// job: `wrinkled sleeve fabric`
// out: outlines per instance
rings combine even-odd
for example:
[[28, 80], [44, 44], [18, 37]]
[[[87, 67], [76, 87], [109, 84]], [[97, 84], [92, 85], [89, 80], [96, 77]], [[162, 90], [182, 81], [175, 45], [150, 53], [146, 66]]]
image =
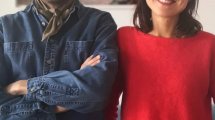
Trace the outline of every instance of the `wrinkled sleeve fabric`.
[[91, 112], [100, 110], [104, 109], [108, 97], [117, 72], [118, 60], [118, 52], [117, 43], [115, 38], [116, 32], [116, 25], [110, 14], [106, 13], [101, 17], [97, 26], [96, 31], [95, 39], [93, 47], [93, 55], [101, 55], [101, 62], [93, 67], [85, 67], [84, 69], [73, 71], [74, 72], [64, 70], [60, 71], [53, 72], [46, 75], [33, 78], [29, 79], [27, 84], [28, 88], [28, 92], [26, 96], [27, 99], [31, 99], [41, 101], [46, 103], [49, 105], [57, 105], [83, 113]]
[[14, 97], [12, 96], [11, 96], [5, 93], [4, 89], [6, 86], [7, 85], [10, 83], [11, 79], [9, 74], [8, 67], [6, 64], [4, 56], [4, 48], [3, 41], [4, 43], [3, 29], [2, 24], [0, 19], [0, 105], [1, 105], [5, 102], [11, 99], [12, 98]]

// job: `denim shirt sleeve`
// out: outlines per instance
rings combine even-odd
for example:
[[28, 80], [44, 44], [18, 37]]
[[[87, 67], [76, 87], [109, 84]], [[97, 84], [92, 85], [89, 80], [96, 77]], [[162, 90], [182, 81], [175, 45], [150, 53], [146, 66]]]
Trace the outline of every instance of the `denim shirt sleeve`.
[[0, 20], [0, 105], [6, 101], [12, 98], [12, 96], [7, 95], [4, 91], [4, 87], [9, 83], [7, 83], [9, 80], [9, 75], [7, 74], [7, 70], [5, 69], [7, 69], [4, 59], [5, 61], [4, 57], [3, 42], [3, 32], [1, 22]]
[[28, 80], [28, 92], [26, 96], [27, 99], [31, 99], [41, 101], [46, 103], [50, 105], [57, 105], [83, 113], [91, 112], [104, 109], [108, 97], [117, 71], [118, 61], [118, 50], [116, 41], [115, 36], [116, 38], [116, 25], [114, 21], [109, 13], [105, 13], [100, 19], [96, 29], [95, 41], [93, 46], [93, 55], [101, 55], [101, 62], [93, 67], [85, 67], [84, 69], [78, 70], [72, 72], [61, 70], [63, 71], [59, 71], [53, 72], [43, 76], [32, 78]]
[[2, 43], [0, 43], [0, 105], [6, 101], [12, 98], [10, 97], [12, 96], [7, 95], [4, 91], [4, 87], [6, 86], [6, 80], [8, 80], [8, 74], [6, 72], [8, 71], [4, 69], [7, 68], [5, 66], [3, 56], [3, 50]]

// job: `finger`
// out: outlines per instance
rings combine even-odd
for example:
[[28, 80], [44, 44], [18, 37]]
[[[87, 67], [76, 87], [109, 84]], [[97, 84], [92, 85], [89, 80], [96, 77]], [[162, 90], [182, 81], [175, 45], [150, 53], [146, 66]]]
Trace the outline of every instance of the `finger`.
[[81, 69], [83, 67], [86, 67], [88, 62], [93, 58], [93, 55], [92, 55], [86, 59], [81, 65]]
[[97, 55], [97, 56], [86, 62], [85, 62], [82, 64], [80, 69], [82, 69], [88, 66], [93, 66], [100, 62], [100, 55]]
[[4, 89], [6, 93], [10, 93], [12, 84], [9, 85]]
[[97, 55], [97, 56], [93, 58], [85, 64], [90, 65], [99, 60], [100, 60], [100, 55]]
[[90, 65], [93, 66], [94, 66], [98, 64], [99, 62], [100, 64], [100, 60], [99, 60], [95, 61], [95, 62]]
[[92, 58], [93, 57], [91, 57], [84, 62], [81, 66], [85, 66], [85, 67], [90, 65], [95, 62], [95, 61], [100, 60], [100, 55], [98, 55]]
[[91, 55], [91, 56], [87, 58], [84, 62], [84, 63], [90, 61], [93, 57], [93, 55]]
[[59, 113], [68, 111], [69, 110], [65, 108], [60, 106], [57, 106], [55, 110], [56, 113]]
[[15, 87], [13, 87], [13, 84], [8, 85], [5, 89], [5, 92], [8, 94], [12, 95], [16, 95], [16, 92], [12, 89], [14, 88], [15, 90]]
[[81, 66], [87, 64], [93, 57], [93, 55], [92, 55], [86, 59]]
[[88, 65], [84, 64], [86, 65], [82, 65], [80, 69], [82, 69], [86, 67], [87, 66], [94, 66], [98, 64], [99, 62], [100, 64], [100, 60], [99, 60], [95, 61], [95, 62]]

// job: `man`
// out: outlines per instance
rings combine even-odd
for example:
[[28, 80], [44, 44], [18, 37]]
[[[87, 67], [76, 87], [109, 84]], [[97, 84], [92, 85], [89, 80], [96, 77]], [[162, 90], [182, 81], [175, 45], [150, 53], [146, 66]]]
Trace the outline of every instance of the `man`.
[[103, 120], [103, 110], [113, 82], [117, 69], [117, 48], [115, 39], [116, 25], [109, 13], [90, 8], [85, 7], [77, 0], [34, 0], [26, 9], [15, 14], [4, 16], [0, 18], [0, 102], [0, 120], [68, 120]]

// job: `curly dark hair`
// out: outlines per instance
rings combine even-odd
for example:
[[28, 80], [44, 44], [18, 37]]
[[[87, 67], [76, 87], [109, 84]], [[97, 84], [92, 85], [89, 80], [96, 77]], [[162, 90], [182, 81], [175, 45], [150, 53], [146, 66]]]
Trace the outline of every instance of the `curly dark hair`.
[[[199, 0], [189, 0], [188, 4], [184, 11], [183, 10], [179, 17], [179, 20], [176, 27], [176, 37], [186, 37], [195, 35], [198, 31], [202, 30], [202, 25], [199, 21], [194, 18], [195, 15], [197, 15], [197, 11]], [[151, 31], [153, 29], [153, 25], [151, 19], [151, 10], [148, 6], [146, 2], [146, 0], [136, 0], [136, 7], [135, 12], [133, 18], [133, 22], [134, 26], [143, 32], [147, 33]]]

